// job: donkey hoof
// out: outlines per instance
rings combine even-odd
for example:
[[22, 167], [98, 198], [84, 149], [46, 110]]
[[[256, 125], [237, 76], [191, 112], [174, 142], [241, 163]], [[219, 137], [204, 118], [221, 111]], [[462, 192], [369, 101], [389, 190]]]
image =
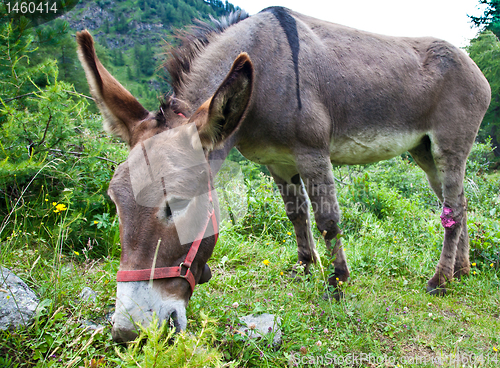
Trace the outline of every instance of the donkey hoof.
[[427, 287], [427, 291], [430, 295], [437, 296], [442, 296], [446, 295], [446, 288], [442, 287], [435, 287], [428, 285]]

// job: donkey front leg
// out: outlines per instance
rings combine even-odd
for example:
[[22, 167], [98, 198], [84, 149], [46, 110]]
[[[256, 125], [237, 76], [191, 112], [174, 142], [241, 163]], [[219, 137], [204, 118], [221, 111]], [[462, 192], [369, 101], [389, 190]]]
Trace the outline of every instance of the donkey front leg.
[[347, 282], [349, 275], [349, 271], [345, 255], [340, 237], [341, 231], [338, 225], [340, 218], [340, 211], [337, 200], [331, 163], [328, 154], [322, 155], [315, 154], [305, 155], [297, 158], [299, 172], [305, 186], [312, 205], [318, 230], [323, 235], [327, 247], [330, 251], [330, 255], [333, 259], [334, 270], [334, 274], [329, 277], [329, 285], [337, 287], [340, 281]]
[[[293, 224], [295, 232], [298, 249], [298, 265], [304, 266], [305, 273], [308, 273], [311, 262], [317, 262], [317, 254], [312, 233], [310, 224], [308, 199], [304, 187], [295, 167], [286, 167], [273, 165], [269, 165], [268, 168], [272, 175], [279, 189], [284, 202], [287, 216]], [[294, 270], [294, 276], [296, 275]]]

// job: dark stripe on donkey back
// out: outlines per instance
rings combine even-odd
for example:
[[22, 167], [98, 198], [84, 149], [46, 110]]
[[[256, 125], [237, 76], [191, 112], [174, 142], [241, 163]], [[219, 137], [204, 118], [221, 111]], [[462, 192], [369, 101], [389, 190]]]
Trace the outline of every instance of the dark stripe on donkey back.
[[296, 20], [289, 14], [285, 8], [275, 6], [277, 7], [270, 7], [263, 10], [262, 12], [270, 12], [276, 17], [285, 33], [292, 53], [292, 59], [293, 61], [296, 79], [296, 90], [298, 106], [299, 110], [301, 110], [302, 106], [300, 93], [298, 57], [299, 57], [300, 46]]

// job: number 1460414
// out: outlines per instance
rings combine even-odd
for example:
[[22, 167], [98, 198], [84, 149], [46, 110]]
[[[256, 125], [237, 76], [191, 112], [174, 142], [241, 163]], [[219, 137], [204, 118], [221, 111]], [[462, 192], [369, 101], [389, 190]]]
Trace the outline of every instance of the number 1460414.
[[56, 2], [51, 3], [47, 2], [43, 3], [44, 2], [16, 2], [14, 3], [6, 2], [8, 14], [14, 13], [19, 14], [35, 14], [33, 13], [47, 14], [50, 12], [57, 13], [57, 6]]

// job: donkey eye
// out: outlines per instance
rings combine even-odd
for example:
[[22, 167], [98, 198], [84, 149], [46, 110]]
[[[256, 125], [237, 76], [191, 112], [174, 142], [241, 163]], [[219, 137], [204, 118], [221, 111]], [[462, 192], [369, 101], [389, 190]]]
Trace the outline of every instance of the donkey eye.
[[170, 200], [169, 201], [165, 207], [165, 215], [167, 219], [173, 215], [177, 214], [185, 209], [186, 209], [190, 202], [189, 200], [183, 199], [174, 198]]
[[171, 216], [172, 216], [172, 212], [170, 207], [168, 204], [166, 205], [165, 214], [167, 218]]

